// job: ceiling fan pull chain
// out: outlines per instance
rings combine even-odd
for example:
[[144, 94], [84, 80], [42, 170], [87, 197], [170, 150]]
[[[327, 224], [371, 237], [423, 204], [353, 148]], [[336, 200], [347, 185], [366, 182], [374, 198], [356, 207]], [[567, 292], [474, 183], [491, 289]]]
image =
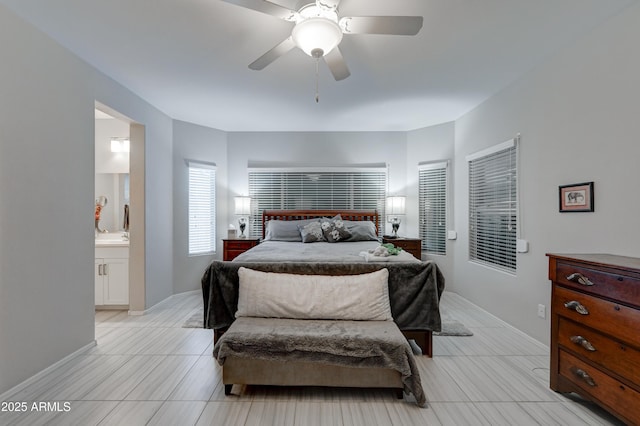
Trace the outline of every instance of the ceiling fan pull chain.
[[319, 101], [319, 58], [316, 58], [316, 81], [315, 100], [317, 104]]

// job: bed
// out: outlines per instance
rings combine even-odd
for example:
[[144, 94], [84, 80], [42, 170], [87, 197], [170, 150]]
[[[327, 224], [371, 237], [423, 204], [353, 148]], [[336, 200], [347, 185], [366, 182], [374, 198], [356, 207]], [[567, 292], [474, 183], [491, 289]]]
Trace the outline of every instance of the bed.
[[[432, 356], [432, 331], [441, 331], [441, 321], [438, 302], [444, 289], [444, 278], [434, 262], [423, 262], [404, 252], [397, 256], [369, 261], [361, 254], [380, 245], [377, 237], [381, 219], [376, 211], [357, 210], [266, 210], [262, 212], [263, 242], [231, 261], [213, 261], [202, 276], [202, 285], [204, 308], [204, 326], [214, 330], [214, 343], [234, 323], [238, 300], [238, 271], [242, 266], [264, 272], [337, 276], [356, 275], [387, 269], [389, 273], [388, 285], [391, 310], [394, 321], [407, 339], [413, 339], [425, 355]], [[274, 240], [268, 233], [275, 229], [274, 224], [290, 230], [293, 223], [303, 224], [316, 221], [320, 218], [335, 218], [339, 216], [343, 222], [356, 227], [362, 225], [372, 227], [375, 239], [364, 241], [351, 241], [347, 238], [337, 244], [325, 242], [303, 243], [299, 241]], [[301, 231], [291, 233], [291, 239], [300, 238]]]

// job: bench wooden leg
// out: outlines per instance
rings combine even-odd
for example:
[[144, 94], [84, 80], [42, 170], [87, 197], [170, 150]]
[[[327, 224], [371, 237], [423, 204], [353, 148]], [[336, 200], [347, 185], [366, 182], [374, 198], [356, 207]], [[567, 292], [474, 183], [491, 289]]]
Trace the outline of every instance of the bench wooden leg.
[[231, 395], [231, 391], [233, 386], [233, 384], [225, 384], [224, 387], [224, 392], [226, 396]]

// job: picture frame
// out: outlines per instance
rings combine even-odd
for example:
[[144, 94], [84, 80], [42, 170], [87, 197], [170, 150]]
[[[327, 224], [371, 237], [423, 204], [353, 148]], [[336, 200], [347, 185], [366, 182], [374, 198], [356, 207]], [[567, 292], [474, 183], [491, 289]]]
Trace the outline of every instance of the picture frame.
[[594, 212], [594, 182], [585, 182], [583, 183], [572, 184], [559, 186], [559, 212]]

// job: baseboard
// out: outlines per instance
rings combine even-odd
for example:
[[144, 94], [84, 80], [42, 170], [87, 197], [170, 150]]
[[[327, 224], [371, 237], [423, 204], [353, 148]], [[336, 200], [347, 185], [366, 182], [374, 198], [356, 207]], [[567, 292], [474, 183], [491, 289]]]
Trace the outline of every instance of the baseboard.
[[163, 300], [154, 305], [147, 309], [141, 311], [137, 311], [129, 310], [127, 315], [134, 316], [140, 316], [145, 315], [152, 311], [163, 304], [169, 301], [173, 298], [180, 295], [186, 295], [201, 292], [201, 290], [191, 290], [193, 291], [188, 291], [171, 295]]
[[53, 371], [59, 368], [74, 358], [84, 353], [97, 345], [97, 341], [93, 340], [92, 342], [84, 346], [44, 369], [22, 382], [1, 394], [0, 395], [0, 401], [8, 401], [11, 396], [23, 390]]

